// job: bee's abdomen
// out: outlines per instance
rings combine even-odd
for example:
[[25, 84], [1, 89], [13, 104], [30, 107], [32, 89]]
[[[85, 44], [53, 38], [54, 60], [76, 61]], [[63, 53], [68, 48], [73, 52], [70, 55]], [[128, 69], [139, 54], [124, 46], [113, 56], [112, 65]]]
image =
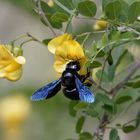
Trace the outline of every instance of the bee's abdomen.
[[72, 89], [67, 88], [63, 88], [63, 92], [66, 97], [73, 100], [79, 100], [79, 95], [77, 90], [76, 87], [74, 88], [70, 88]]

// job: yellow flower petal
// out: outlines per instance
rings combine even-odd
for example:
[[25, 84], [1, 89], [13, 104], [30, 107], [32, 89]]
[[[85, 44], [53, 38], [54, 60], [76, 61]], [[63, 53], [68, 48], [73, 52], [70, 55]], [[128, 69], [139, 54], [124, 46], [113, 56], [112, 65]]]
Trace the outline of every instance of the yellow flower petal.
[[22, 68], [18, 69], [14, 71], [7, 73], [6, 78], [11, 81], [16, 81], [20, 79], [22, 74]]
[[11, 127], [11, 129], [19, 126], [25, 121], [28, 116], [30, 112], [30, 104], [28, 100], [23, 96], [19, 95], [15, 95], [13, 96], [9, 96], [0, 100], [0, 119], [4, 125], [8, 127], [10, 129]]
[[54, 1], [52, 0], [48, 0], [47, 4], [51, 7], [55, 6], [54, 5]]
[[72, 40], [72, 36], [69, 34], [66, 33], [53, 39], [48, 43], [48, 49], [51, 53], [55, 54], [55, 51], [58, 46], [62, 45], [64, 41], [71, 40]]
[[65, 59], [74, 60], [78, 60], [82, 58], [85, 58], [85, 56], [82, 48], [79, 43], [73, 40], [68, 40], [70, 41], [65, 41], [61, 46], [57, 47], [55, 55], [56, 57], [60, 57]]
[[15, 61], [20, 64], [25, 64], [26, 63], [26, 59], [22, 56], [19, 56], [15, 58]]
[[5, 78], [9, 80], [15, 81], [19, 79], [21, 77], [22, 71], [22, 65], [21, 65], [23, 62], [23, 57], [20, 56], [20, 57], [15, 58], [4, 45], [0, 45], [0, 76], [1, 78]]
[[[86, 61], [86, 58], [82, 48], [79, 43], [73, 40], [70, 40], [66, 41], [60, 46], [56, 48], [55, 56], [56, 60], [54, 64], [54, 67], [57, 72], [61, 73], [65, 70], [67, 63], [69, 63], [71, 61], [79, 61], [81, 68], [82, 69]], [[80, 70], [83, 74], [83, 69], [82, 71]]]
[[67, 62], [63, 60], [64, 61], [56, 60], [54, 64], [54, 68], [58, 73], [62, 73], [65, 69], [68, 62]]

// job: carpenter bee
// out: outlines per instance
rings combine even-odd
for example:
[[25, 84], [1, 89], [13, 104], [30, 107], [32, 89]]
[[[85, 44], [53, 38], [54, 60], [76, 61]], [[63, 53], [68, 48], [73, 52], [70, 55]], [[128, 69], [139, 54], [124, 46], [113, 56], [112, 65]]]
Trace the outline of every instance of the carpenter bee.
[[89, 76], [85, 75], [79, 75], [78, 72], [80, 69], [80, 65], [78, 61], [73, 61], [68, 63], [65, 70], [62, 74], [61, 78], [50, 83], [37, 90], [31, 97], [31, 100], [35, 101], [47, 99], [52, 97], [58, 93], [58, 91], [60, 91], [62, 85], [63, 89], [63, 92], [66, 97], [73, 100], [79, 100], [83, 102], [91, 103], [94, 102], [94, 96], [89, 90], [83, 83], [86, 79]]

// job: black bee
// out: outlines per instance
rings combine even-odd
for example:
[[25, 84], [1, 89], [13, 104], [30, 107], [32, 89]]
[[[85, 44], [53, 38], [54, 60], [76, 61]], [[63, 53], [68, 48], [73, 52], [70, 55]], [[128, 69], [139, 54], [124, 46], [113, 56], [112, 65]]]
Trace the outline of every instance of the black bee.
[[61, 89], [61, 84], [63, 87], [63, 92], [66, 97], [73, 100], [79, 100], [83, 102], [91, 103], [94, 102], [94, 96], [89, 90], [83, 83], [86, 80], [87, 76], [88, 75], [79, 75], [78, 72], [80, 69], [80, 65], [78, 61], [73, 61], [68, 63], [65, 70], [62, 74], [61, 78], [50, 83], [39, 89], [31, 96], [31, 100], [35, 101], [40, 100], [42, 100], [50, 98], [57, 94], [60, 89]]

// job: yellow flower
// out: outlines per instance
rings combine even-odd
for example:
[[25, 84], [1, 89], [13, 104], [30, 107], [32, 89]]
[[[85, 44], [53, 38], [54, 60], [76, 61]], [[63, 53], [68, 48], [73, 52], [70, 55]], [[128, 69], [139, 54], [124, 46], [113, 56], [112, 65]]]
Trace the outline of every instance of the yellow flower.
[[102, 30], [106, 28], [107, 26], [107, 21], [101, 20], [97, 20], [94, 26], [94, 29], [98, 31], [98, 30]]
[[29, 114], [30, 110], [30, 104], [26, 98], [24, 96], [20, 95], [16, 95], [12, 96], [9, 96], [0, 100], [0, 113], [1, 111], [0, 117], [1, 121], [9, 128], [15, 127], [22, 124], [22, 122], [24, 122]]
[[52, 0], [48, 0], [47, 4], [51, 7], [55, 6], [54, 5], [54, 1]]
[[72, 40], [72, 36], [66, 33], [53, 39], [48, 43], [48, 49], [51, 53], [55, 54], [55, 51], [57, 47], [61, 45], [66, 41], [68, 40]]
[[13, 55], [8, 49], [9, 46], [4, 45], [0, 44], [0, 76], [1, 78], [5, 78], [9, 80], [14, 81], [18, 80], [21, 76], [22, 72], [22, 64], [26, 63], [25, 62], [25, 58], [22, 56], [15, 56], [17, 57], [13, 56]]
[[3, 129], [6, 139], [7, 140], [21, 140], [21, 136], [23, 124], [24, 124], [30, 114], [31, 108], [30, 102], [24, 96], [20, 95], [14, 95], [10, 96], [12, 95], [5, 97], [7, 98], [0, 99], [0, 120], [2, 125], [1, 125]]
[[84, 66], [86, 62], [86, 58], [83, 50], [81, 46], [77, 41], [73, 40], [71, 35], [67, 34], [65, 34], [60, 36], [59, 36], [50, 41], [48, 45], [49, 50], [51, 50], [51, 52], [55, 54], [55, 56], [56, 62], [55, 60], [54, 66], [55, 70], [59, 73], [62, 73], [65, 69], [67, 64], [72, 61], [78, 61], [80, 64], [81, 68], [79, 72], [81, 74], [85, 74]]

